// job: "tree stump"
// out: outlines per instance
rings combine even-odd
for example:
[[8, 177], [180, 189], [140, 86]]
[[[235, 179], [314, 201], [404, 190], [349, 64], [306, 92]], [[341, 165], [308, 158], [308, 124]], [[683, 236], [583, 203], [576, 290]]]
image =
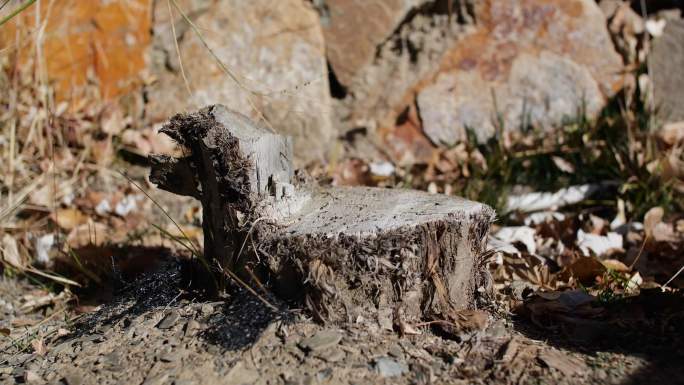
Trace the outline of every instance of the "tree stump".
[[312, 314], [322, 321], [353, 322], [360, 318], [376, 318], [382, 326], [428, 319], [450, 320], [458, 310], [474, 308], [477, 292], [486, 273], [481, 260], [490, 225], [496, 214], [488, 206], [460, 198], [411, 190], [358, 187], [322, 187], [303, 181], [292, 168], [292, 144], [291, 139], [277, 135], [222, 106], [211, 106], [192, 114], [175, 116], [161, 131], [187, 149], [188, 155], [182, 159], [153, 155], [151, 180], [161, 188], [174, 193], [196, 197], [202, 202], [205, 256], [210, 265], [230, 270], [247, 281], [265, 285], [282, 297], [305, 304]]

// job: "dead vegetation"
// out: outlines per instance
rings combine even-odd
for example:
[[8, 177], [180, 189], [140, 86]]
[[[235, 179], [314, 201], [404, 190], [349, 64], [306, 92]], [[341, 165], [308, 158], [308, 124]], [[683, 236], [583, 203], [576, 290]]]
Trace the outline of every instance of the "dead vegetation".
[[[653, 329], [658, 342], [681, 331], [681, 254], [684, 237], [683, 188], [684, 166], [681, 127], [664, 126], [657, 120], [648, 81], [650, 74], [645, 60], [649, 47], [649, 32], [632, 28], [618, 13], [609, 21], [613, 36], [631, 70], [631, 83], [613, 100], [596, 121], [586, 121], [581, 110], [552, 136], [524, 127], [520, 132], [497, 126], [499, 133], [485, 144], [474, 139], [439, 151], [431, 162], [404, 167], [352, 158], [327, 165], [309, 165], [309, 171], [319, 179], [336, 185], [357, 184], [385, 187], [408, 187], [449, 195], [459, 195], [492, 205], [500, 215], [485, 263], [491, 273], [492, 294], [483, 295], [482, 306], [500, 320], [527, 320], [556, 339], [576, 341], [608, 340], [618, 327], [634, 340]], [[0, 53], [2, 68], [0, 82], [2, 175], [0, 185], [0, 225], [2, 233], [2, 272], [6, 278], [27, 279], [39, 287], [20, 299], [24, 318], [1, 325], [0, 333], [9, 337], [2, 346], [14, 356], [29, 351], [41, 356], [52, 350], [48, 346], [75, 333], [74, 321], [99, 307], [78, 303], [95, 291], [108, 290], [143, 272], [156, 270], [169, 254], [198, 257], [206, 243], [201, 228], [201, 205], [155, 193], [145, 177], [149, 153], [177, 155], [184, 153], [143, 121], [145, 106], [141, 96], [103, 102], [95, 82], [89, 85], [87, 96], [74, 103], [56, 100], [43, 72], [45, 59], [38, 54], [20, 65], [10, 46]], [[505, 368], [524, 379], [525, 357], [535, 357], [546, 366], [566, 375], [587, 370], [576, 358], [560, 358], [556, 350], [537, 349], [532, 341], [518, 342], [517, 337], [488, 350], [458, 351], [457, 358], [466, 361], [484, 352], [509, 365]], [[537, 192], [553, 192], [565, 187], [598, 184], [600, 188], [568, 205], [551, 204], [546, 210], [532, 214], [521, 208], [510, 210], [511, 198]], [[406, 336], [430, 333], [437, 319], [407, 322], [392, 315], [389, 329]], [[332, 268], [311, 262], [307, 284], [324, 286]], [[480, 313], [463, 314], [463, 330], [485, 330]], [[271, 304], [258, 279], [248, 280], [247, 291]], [[463, 379], [477, 371], [476, 363], [459, 371]], [[408, 354], [421, 354], [432, 346], [426, 343]], [[312, 305], [313, 314], [333, 311]], [[66, 322], [52, 325], [57, 318]], [[490, 379], [502, 378], [495, 372]]]

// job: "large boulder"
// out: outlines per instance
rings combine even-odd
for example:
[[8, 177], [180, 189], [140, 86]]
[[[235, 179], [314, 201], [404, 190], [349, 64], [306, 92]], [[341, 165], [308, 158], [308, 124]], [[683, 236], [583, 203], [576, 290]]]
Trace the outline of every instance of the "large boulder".
[[[201, 40], [176, 11], [172, 9], [180, 55], [180, 61], [174, 42], [167, 1], [157, 1], [154, 10], [154, 52], [151, 70], [158, 79], [147, 91], [149, 120], [160, 123], [176, 113], [194, 109], [199, 106], [221, 103], [262, 122], [265, 126], [296, 138], [295, 156], [298, 161], [306, 162], [322, 158], [327, 146], [334, 137], [331, 126], [331, 112], [323, 36], [318, 15], [310, 4], [302, 0], [267, 1], [220, 0], [216, 1], [186, 0], [179, 2], [185, 13], [199, 29], [208, 46], [225, 66], [226, 71], [221, 67]], [[181, 63], [187, 79], [187, 87], [182, 76]]]
[[652, 50], [649, 56], [649, 67], [653, 81], [653, 90], [658, 116], [662, 122], [671, 122], [684, 121], [684, 18], [674, 20], [668, 20], [662, 35], [654, 40]]
[[451, 145], [466, 138], [466, 129], [472, 129], [480, 141], [492, 136], [496, 129], [524, 129], [532, 127], [548, 131], [580, 116], [592, 118], [604, 107], [606, 101], [622, 87], [622, 60], [615, 50], [606, 27], [604, 15], [593, 0], [522, 0], [483, 2], [477, 6], [478, 31], [466, 37], [451, 49], [442, 61], [441, 68], [429, 85], [417, 90], [417, 104], [425, 133], [436, 144]]
[[325, 0], [323, 10], [323, 24], [328, 60], [338, 79], [343, 86], [350, 86], [366, 67], [372, 63], [379, 46], [394, 33], [396, 29], [412, 10], [428, 2], [428, 0], [380, 0], [360, 1], [338, 0]]
[[399, 113], [407, 104], [405, 97], [416, 85], [439, 68], [440, 58], [475, 21], [462, 6], [449, 10], [448, 1], [404, 0], [372, 1], [359, 1], [325, 0], [321, 10], [329, 62], [336, 79], [340, 83], [335, 96], [341, 100], [335, 105], [336, 122], [340, 131], [364, 127], [371, 131], [371, 136], [383, 135], [373, 129], [385, 127], [394, 123], [392, 117]]
[[480, 140], [490, 137], [500, 122], [504, 129], [535, 128], [549, 130], [581, 115], [592, 119], [622, 86], [624, 65], [611, 40], [603, 13], [593, 0], [442, 1], [389, 1], [385, 3], [325, 0], [322, 7], [328, 59], [340, 87], [336, 109], [336, 121], [341, 131], [365, 127], [372, 138], [379, 138], [384, 152], [403, 164], [430, 160], [436, 145], [451, 145], [465, 139], [466, 128], [471, 128]]

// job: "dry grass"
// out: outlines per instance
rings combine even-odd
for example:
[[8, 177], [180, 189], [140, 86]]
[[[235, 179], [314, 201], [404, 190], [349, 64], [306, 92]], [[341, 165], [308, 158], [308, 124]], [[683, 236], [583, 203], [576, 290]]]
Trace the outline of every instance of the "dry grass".
[[[111, 226], [111, 219], [95, 215], [92, 208], [79, 206], [78, 200], [91, 194], [95, 185], [98, 191], [112, 190], [130, 194], [137, 189], [133, 181], [123, 181], [111, 172], [118, 168], [117, 150], [121, 148], [126, 132], [150, 129], [140, 119], [144, 105], [137, 106], [135, 110], [121, 110], [118, 101], [106, 102], [100, 98], [97, 81], [86, 87], [85, 97], [78, 101], [57, 101], [49, 84], [42, 47], [45, 24], [37, 19], [34, 28], [0, 53], [0, 87], [0, 103], [4, 108], [0, 117], [1, 141], [0, 232], [9, 234], [19, 240], [21, 257], [27, 267], [32, 266], [36, 255], [36, 239], [45, 234], [56, 234], [56, 247], [66, 253], [69, 235], [74, 231], [59, 226], [61, 209], [74, 207], [95, 219], [87, 224], [95, 230], [102, 221]], [[561, 134], [555, 137], [509, 132], [486, 144], [466, 143], [442, 151], [433, 163], [402, 170], [389, 184], [425, 189], [432, 184], [436, 191], [462, 195], [502, 207], [502, 199], [520, 184], [536, 189], [553, 189], [570, 184], [612, 179], [621, 184], [617, 194], [600, 204], [617, 213], [623, 206], [629, 218], [640, 220], [644, 213], [653, 206], [662, 206], [672, 212], [681, 212], [684, 170], [682, 143], [667, 142], [656, 134], [658, 125], [654, 118], [652, 100], [648, 98], [649, 90], [641, 90], [636, 85], [617, 97], [597, 122], [589, 122], [581, 115], [561, 129]], [[182, 17], [224, 74], [248, 94], [250, 105], [267, 126], [273, 128], [257, 106], [256, 98], [268, 98], [279, 92], [263, 93], [250, 89], [233, 70], [227, 67], [212, 49], [200, 30], [174, 0], [166, 0], [171, 21], [176, 14]], [[178, 230], [178, 239], [197, 256], [199, 251], [179, 223], [166, 213], [168, 223]], [[171, 24], [182, 80], [189, 95], [194, 92], [184, 69], [175, 24]], [[18, 48], [30, 46], [33, 55], [20, 64], [16, 54]], [[557, 165], [557, 157], [575, 166], [576, 173], [563, 172]], [[635, 78], [647, 71], [644, 63], [631, 63], [631, 68], [642, 68], [633, 74]], [[167, 237], [175, 237], [161, 224], [155, 230]], [[47, 1], [35, 5], [51, 7]]]

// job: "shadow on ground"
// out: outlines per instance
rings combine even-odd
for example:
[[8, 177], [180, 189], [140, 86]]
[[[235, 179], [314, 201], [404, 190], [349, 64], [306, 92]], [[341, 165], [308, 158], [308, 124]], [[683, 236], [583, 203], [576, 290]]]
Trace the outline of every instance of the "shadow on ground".
[[[212, 298], [189, 289], [183, 275], [182, 262], [169, 255], [159, 262], [155, 271], [145, 271], [130, 279], [119, 277], [112, 283], [113, 291], [110, 302], [104, 304], [101, 310], [88, 315], [76, 325], [77, 333], [69, 337], [75, 339], [98, 330], [106, 329], [120, 323], [129, 324], [138, 317], [158, 313], [159, 324], [167, 314], [178, 309], [210, 303], [214, 310], [207, 321], [208, 327], [197, 336], [207, 343], [220, 347], [222, 351], [238, 351], [249, 347], [256, 342], [263, 331], [274, 322], [279, 321], [287, 323], [291, 321], [292, 317], [285, 304], [270, 296], [265, 297], [277, 310], [267, 306], [253, 294], [239, 287], [231, 287], [226, 294]], [[102, 299], [96, 291], [90, 291], [90, 295]], [[86, 296], [85, 301], [90, 301]]]
[[[615, 357], [639, 357], [649, 364], [626, 376], [627, 380], [621, 383], [625, 385], [660, 383], [667, 384], [684, 383], [684, 296], [680, 293], [664, 293], [659, 289], [645, 290], [638, 296], [616, 301], [602, 307], [604, 311], [591, 318], [579, 317], [575, 314], [555, 315], [543, 320], [532, 322], [526, 317], [517, 317], [514, 327], [525, 336], [556, 347], [578, 352], [593, 358], [593, 362], [611, 370], [622, 370], [628, 363]], [[611, 361], [601, 365], [604, 359]]]

